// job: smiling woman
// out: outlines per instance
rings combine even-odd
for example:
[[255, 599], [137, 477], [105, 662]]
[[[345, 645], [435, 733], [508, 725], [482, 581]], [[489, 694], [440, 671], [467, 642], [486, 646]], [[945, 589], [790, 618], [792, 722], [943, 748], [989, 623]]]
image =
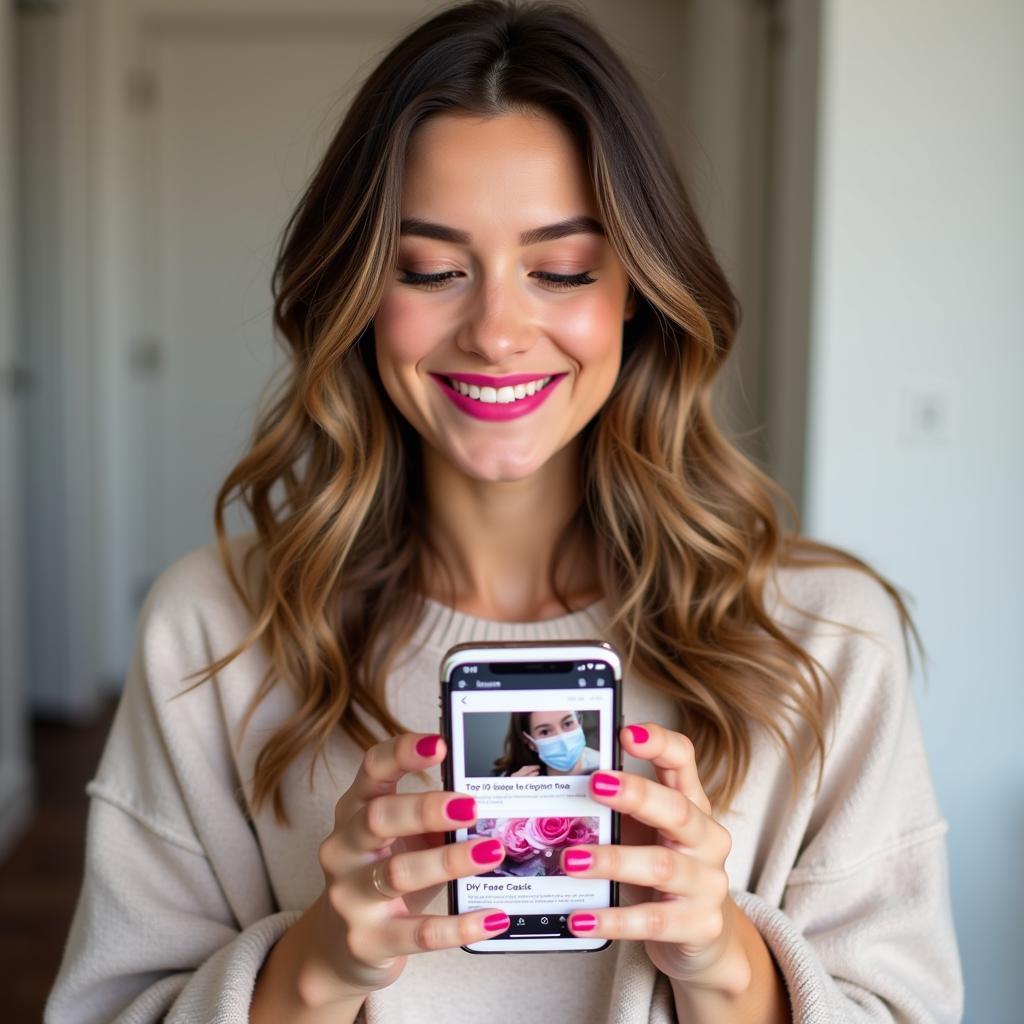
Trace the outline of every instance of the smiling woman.
[[[216, 496], [216, 540], [162, 573], [142, 609], [135, 659], [91, 795], [84, 887], [46, 1020], [401, 1021], [498, 1019], [651, 1022], [957, 1021], [963, 994], [948, 894], [944, 834], [908, 682], [911, 622], [898, 589], [857, 558], [781, 522], [772, 498], [789, 499], [717, 429], [709, 396], [735, 341], [740, 308], [700, 226], [648, 101], [618, 54], [581, 13], [563, 4], [478, 1], [440, 10], [398, 42], [363, 83], [286, 228], [273, 278], [275, 325], [292, 358], [279, 394], [258, 420], [252, 444]], [[439, 786], [446, 741], [436, 733], [439, 657], [459, 640], [608, 639], [624, 653], [625, 770], [600, 770], [569, 712], [513, 719], [502, 770], [588, 775], [586, 797], [621, 814], [621, 844], [603, 844], [583, 825], [552, 874], [570, 934], [612, 940], [597, 953], [471, 957], [461, 948], [510, 931], [502, 906], [447, 914], [443, 894], [449, 880], [495, 871], [526, 822], [473, 835], [477, 801]], [[621, 883], [621, 906], [587, 906], [578, 878]], [[223, 510], [240, 498], [256, 529], [229, 539]]]
[[[637, 310], [629, 278], [604, 230], [599, 207], [579, 142], [558, 118], [535, 111], [484, 117], [449, 114], [433, 117], [420, 126], [410, 142], [403, 177], [398, 274], [388, 282], [373, 322], [378, 374], [392, 402], [424, 441], [425, 476], [446, 472], [446, 500], [455, 518], [472, 519], [480, 500], [469, 497], [481, 480], [530, 483], [501, 492], [513, 517], [513, 493], [556, 493], [567, 464], [581, 463], [582, 429], [606, 402], [619, 373], [623, 325]], [[529, 566], [480, 566], [484, 577], [513, 580]], [[500, 618], [510, 602], [491, 585], [494, 607], [477, 609], [487, 617]], [[462, 579], [457, 590], [486, 596], [483, 579]], [[470, 385], [465, 392], [446, 383], [454, 378]], [[514, 389], [536, 381], [532, 395]], [[435, 459], [450, 464], [447, 472], [431, 465]], [[564, 520], [572, 509], [552, 510]], [[539, 590], [533, 580], [518, 589]]]

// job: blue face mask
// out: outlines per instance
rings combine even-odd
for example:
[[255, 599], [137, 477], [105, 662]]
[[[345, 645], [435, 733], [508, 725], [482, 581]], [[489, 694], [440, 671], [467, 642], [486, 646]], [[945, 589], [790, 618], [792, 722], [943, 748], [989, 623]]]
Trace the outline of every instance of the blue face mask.
[[538, 755], [542, 761], [550, 767], [563, 772], [567, 771], [575, 765], [585, 745], [584, 731], [580, 726], [572, 730], [550, 737], [539, 738], [531, 737], [537, 748]]

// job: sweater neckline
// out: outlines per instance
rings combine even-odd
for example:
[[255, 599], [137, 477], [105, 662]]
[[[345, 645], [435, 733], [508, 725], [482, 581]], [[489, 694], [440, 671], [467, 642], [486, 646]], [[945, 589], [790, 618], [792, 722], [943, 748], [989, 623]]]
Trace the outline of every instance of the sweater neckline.
[[604, 597], [580, 609], [544, 620], [510, 622], [486, 619], [463, 612], [429, 597], [423, 597], [424, 614], [414, 633], [413, 640], [416, 646], [425, 646], [445, 651], [454, 644], [479, 640], [599, 639], [607, 617]]

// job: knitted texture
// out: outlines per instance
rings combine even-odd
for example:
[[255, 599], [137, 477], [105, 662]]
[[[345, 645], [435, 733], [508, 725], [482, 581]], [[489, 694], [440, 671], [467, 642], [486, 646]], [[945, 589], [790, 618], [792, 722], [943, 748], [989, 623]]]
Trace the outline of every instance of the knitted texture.
[[[235, 646], [251, 625], [210, 543], [175, 562], [154, 583], [141, 610], [130, 667], [99, 765], [85, 789], [90, 798], [84, 877], [59, 972], [45, 1008], [45, 1024], [159, 1021], [246, 1024], [256, 977], [272, 946], [324, 889], [317, 848], [334, 827], [334, 807], [360, 764], [363, 752], [338, 729], [309, 781], [310, 755], [299, 756], [282, 778], [292, 828], [278, 826], [270, 807], [252, 810], [252, 777], [259, 748], [298, 704], [289, 686], [274, 686], [243, 735], [238, 726], [267, 664], [260, 648], [251, 648], [208, 682], [173, 700], [194, 681], [186, 678]], [[785, 979], [797, 1024], [874, 1021], [954, 1023], [962, 1018], [962, 977], [949, 900], [944, 819], [937, 804], [913, 698], [895, 606], [878, 583], [851, 569], [780, 571], [774, 593], [801, 608], [868, 631], [863, 637], [803, 617], [771, 600], [772, 615], [836, 678], [841, 702], [827, 705], [829, 745], [822, 788], [815, 793], [816, 771], [808, 771], [793, 795], [785, 753], [760, 733], [753, 734], [752, 764], [732, 809], [720, 819], [734, 840], [726, 866], [733, 898], [762, 935]], [[670, 982], [652, 966], [641, 942], [619, 941], [596, 953], [475, 956], [458, 949], [412, 955], [397, 982], [369, 996], [359, 1016], [367, 1024], [532, 1020], [622, 1024], [672, 1024], [676, 1018]], [[605, 639], [605, 603], [539, 623], [488, 623], [429, 601], [426, 615], [389, 677], [386, 694], [390, 708], [410, 731], [436, 731], [438, 660], [450, 644], [469, 639]], [[678, 702], [651, 682], [627, 673], [622, 697], [626, 723], [652, 721], [684, 731]], [[441, 787], [436, 766], [428, 783], [406, 776], [400, 792]], [[655, 778], [650, 763], [624, 756], [624, 770]], [[622, 884], [622, 903], [644, 902], [647, 891]], [[253, 534], [231, 539], [238, 566]], [[426, 909], [447, 913], [443, 887]]]

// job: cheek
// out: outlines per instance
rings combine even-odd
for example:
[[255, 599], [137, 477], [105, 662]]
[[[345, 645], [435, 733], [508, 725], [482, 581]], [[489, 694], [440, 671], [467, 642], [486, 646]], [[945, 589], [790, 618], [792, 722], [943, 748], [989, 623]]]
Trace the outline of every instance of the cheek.
[[622, 327], [621, 304], [613, 296], [600, 294], [578, 303], [566, 303], [564, 307], [553, 313], [551, 323], [568, 354], [577, 360], [583, 369], [606, 360], [617, 362], [621, 345]]
[[373, 320], [377, 348], [378, 360], [395, 364], [415, 364], [429, 352], [433, 344], [429, 331], [429, 320], [422, 315], [422, 308], [418, 308], [412, 297], [406, 297], [396, 291], [386, 295]]

